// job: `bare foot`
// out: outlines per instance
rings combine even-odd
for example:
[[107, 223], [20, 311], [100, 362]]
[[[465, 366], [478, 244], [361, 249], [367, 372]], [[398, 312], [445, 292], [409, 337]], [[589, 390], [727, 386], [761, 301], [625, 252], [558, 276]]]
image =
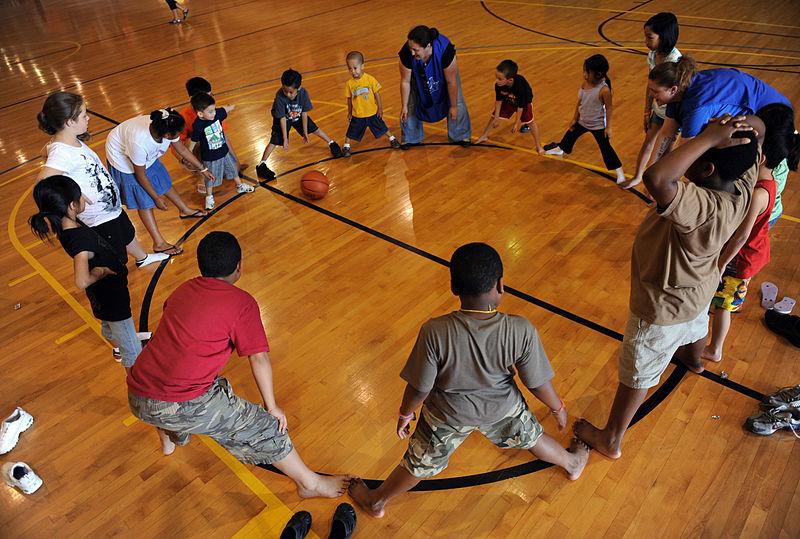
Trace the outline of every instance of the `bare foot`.
[[373, 501], [373, 493], [360, 478], [354, 478], [350, 483], [349, 489], [349, 494], [361, 509], [365, 511], [371, 516], [378, 518], [382, 518], [385, 513], [383, 504]]
[[157, 429], [161, 443], [162, 447], [163, 455], [167, 456], [171, 455], [176, 449], [176, 445], [163, 430]]
[[622, 455], [619, 441], [612, 440], [609, 434], [604, 430], [600, 430], [583, 418], [579, 418], [573, 425], [573, 431], [575, 436], [592, 448], [612, 459], [618, 459]]
[[573, 461], [566, 469], [570, 480], [578, 480], [588, 461], [590, 448], [586, 444], [577, 438], [572, 438], [568, 452], [574, 455]]
[[701, 374], [705, 370], [703, 365], [701, 361], [692, 359], [686, 359], [677, 354], [677, 356], [680, 362], [689, 370], [697, 374]]
[[643, 179], [639, 178], [633, 178], [629, 180], [622, 182], [618, 184], [619, 187], [626, 190], [631, 188], [641, 183]]
[[701, 354], [701, 358], [715, 362], [719, 362], [723, 359], [721, 353], [717, 353], [711, 346], [706, 346]]
[[322, 497], [327, 498], [335, 498], [343, 495], [347, 490], [352, 478], [350, 475], [342, 475], [326, 476], [317, 474], [317, 483], [311, 488], [305, 488], [299, 485], [297, 488], [298, 495], [302, 498]]

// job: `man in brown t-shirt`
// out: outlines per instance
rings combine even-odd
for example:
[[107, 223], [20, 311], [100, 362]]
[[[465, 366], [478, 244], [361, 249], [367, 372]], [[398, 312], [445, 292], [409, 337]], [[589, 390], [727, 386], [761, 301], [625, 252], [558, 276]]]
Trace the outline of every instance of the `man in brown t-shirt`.
[[[629, 321], [626, 326], [619, 362], [619, 383], [606, 427], [601, 430], [582, 418], [574, 424], [574, 433], [590, 446], [612, 458], [620, 458], [622, 437], [650, 388], [656, 385], [674, 355], [695, 374], [704, 370], [700, 359], [708, 331], [708, 309], [720, 279], [718, 260], [721, 249], [745, 217], [757, 176], [759, 150], [757, 141], [763, 138], [764, 126], [760, 119], [754, 116], [732, 118], [726, 114], [722, 119], [709, 123], [699, 135], [665, 156], [645, 172], [644, 180], [657, 205], [640, 224], [633, 246]], [[680, 181], [684, 174], [690, 181]]]
[[553, 372], [535, 328], [524, 317], [496, 312], [503, 294], [502, 263], [497, 252], [487, 244], [473, 243], [457, 248], [451, 260], [451, 289], [461, 300], [461, 310], [426, 321], [401, 375], [407, 383], [399, 413], [397, 433], [402, 440], [408, 436], [415, 409], [422, 405], [421, 416], [401, 463], [377, 489], [371, 490], [359, 479], [351, 483], [349, 490], [355, 501], [372, 516], [381, 517], [389, 500], [413, 488], [423, 478], [433, 476], [445, 469], [452, 454], [471, 432], [478, 430], [498, 447], [527, 449], [536, 457], [564, 468], [572, 481], [579, 477], [588, 459], [588, 447], [574, 438], [569, 450], [565, 450], [556, 440], [544, 433], [540, 424], [530, 411], [514, 380], [516, 372], [524, 385], [551, 410], [562, 430], [567, 424], [566, 408], [550, 382]]

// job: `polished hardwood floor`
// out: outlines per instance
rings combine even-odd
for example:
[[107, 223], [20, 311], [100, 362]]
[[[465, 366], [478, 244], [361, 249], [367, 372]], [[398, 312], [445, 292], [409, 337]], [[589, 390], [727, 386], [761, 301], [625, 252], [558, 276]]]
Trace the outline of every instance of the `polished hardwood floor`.
[[[0, 308], [0, 416], [20, 405], [35, 416], [35, 424], [0, 462], [24, 460], [44, 479], [44, 487], [31, 497], [0, 487], [0, 537], [91, 536], [277, 536], [292, 511], [310, 510], [316, 536], [326, 536], [336, 500], [299, 500], [289, 480], [262, 468], [241, 465], [211, 440], [200, 438], [165, 459], [152, 430], [129, 415], [122, 369], [113, 360], [83, 294], [72, 285], [71, 263], [58, 246], [36, 242], [25, 224], [34, 207], [30, 194], [47, 136], [36, 128], [35, 117], [47, 93], [61, 87], [84, 95], [91, 111], [92, 144], [103, 157], [106, 132], [117, 122], [163, 107], [185, 105], [184, 80], [198, 74], [212, 81], [218, 102], [238, 105], [228, 121], [235, 151], [253, 167], [269, 137], [269, 109], [283, 69], [298, 68], [314, 103], [313, 119], [340, 142], [346, 129], [344, 55], [353, 48], [366, 54], [366, 70], [382, 82], [385, 117], [398, 135], [399, 83], [396, 55], [410, 26], [435, 25], [457, 45], [464, 92], [477, 138], [492, 110], [494, 65], [512, 57], [535, 89], [535, 113], [545, 142], [559, 138], [571, 117], [584, 57], [601, 51], [610, 61], [614, 92], [614, 144], [629, 174], [642, 139], [640, 120], [646, 73], [641, 23], [657, 11], [670, 10], [682, 21], [679, 48], [705, 64], [743, 66], [800, 104], [800, 5], [795, 1], [578, 1], [299, 2], [190, 0], [190, 20], [171, 27], [165, 3], [97, 0], [15, 1], [0, 4], [4, 30], [0, 39], [0, 209], [7, 233], [0, 235], [0, 269], [7, 287]], [[592, 171], [603, 164], [593, 140], [582, 138], [569, 160], [535, 156], [529, 135], [512, 135], [506, 121], [483, 148], [432, 145], [401, 152], [367, 136], [350, 159], [331, 160], [318, 138], [306, 146], [295, 136], [289, 151], [276, 150], [270, 164], [281, 176], [269, 187], [235, 198], [202, 223], [181, 221], [173, 207], [157, 216], [168, 240], [184, 240], [185, 254], [170, 260], [157, 280], [145, 318], [156, 329], [164, 300], [179, 283], [198, 273], [193, 255], [198, 240], [211, 229], [235, 232], [245, 248], [243, 287], [258, 299], [271, 345], [278, 401], [288, 413], [291, 435], [303, 458], [316, 470], [382, 480], [397, 463], [406, 446], [392, 433], [403, 384], [398, 375], [422, 322], [457, 307], [442, 260], [464, 241], [488, 241], [500, 251], [506, 266], [506, 283], [519, 292], [505, 297], [503, 310], [528, 316], [539, 329], [556, 374], [555, 383], [572, 416], [604, 421], [616, 386], [617, 338], [627, 318], [630, 248], [636, 228], [648, 208], [642, 199]], [[381, 521], [359, 512], [357, 537], [707, 536], [800, 537], [800, 443], [787, 431], [764, 438], [745, 433], [741, 423], [759, 407], [746, 391], [724, 386], [725, 378], [760, 393], [800, 382], [799, 350], [766, 329], [756, 292], [734, 321], [722, 364], [709, 364], [710, 377], [667, 372], [646, 416], [629, 431], [618, 462], [593, 453], [582, 477], [574, 483], [552, 468], [501, 479], [491, 473], [460, 489], [454, 479], [441, 490], [411, 493], [392, 503]], [[752, 285], [770, 279], [788, 296], [800, 296], [800, 198], [796, 174], [791, 174], [784, 196], [785, 215], [771, 232], [772, 261]], [[497, 449], [476, 434], [464, 443], [441, 478], [460, 478], [529, 463], [527, 454]], [[303, 205], [298, 178], [309, 168], [327, 173], [333, 186], [325, 200]], [[223, 371], [240, 394], [255, 400], [258, 394], [246, 362], [234, 357]], [[134, 316], [140, 315], [155, 268], [130, 271]], [[163, 157], [179, 192], [194, 205], [203, 204], [189, 177], [170, 155]], [[530, 404], [549, 433], [568, 443], [541, 404], [529, 395]], [[443, 123], [426, 128], [428, 142], [446, 142]], [[217, 197], [218, 206], [236, 194], [229, 185]], [[141, 240], [149, 247], [149, 238], [133, 212]]]

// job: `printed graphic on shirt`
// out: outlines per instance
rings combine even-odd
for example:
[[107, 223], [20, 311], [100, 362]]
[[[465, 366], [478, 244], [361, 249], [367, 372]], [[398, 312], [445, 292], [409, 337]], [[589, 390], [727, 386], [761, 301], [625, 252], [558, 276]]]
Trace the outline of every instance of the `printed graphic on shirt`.
[[80, 154], [83, 161], [83, 169], [86, 175], [90, 180], [92, 187], [98, 195], [98, 199], [91, 202], [102, 206], [104, 212], [114, 212], [120, 205], [120, 194], [116, 183], [110, 176], [106, 170], [99, 161], [90, 158], [83, 154]]
[[204, 132], [207, 142], [209, 150], [215, 150], [221, 148], [225, 143], [225, 139], [222, 127], [220, 121], [216, 121], [213, 123], [205, 127]]
[[508, 103], [515, 106], [518, 104], [517, 97], [511, 90], [500, 89], [499, 92]]
[[286, 114], [285, 114], [287, 121], [291, 122], [295, 122], [299, 120], [301, 116], [302, 110], [302, 106], [298, 100], [295, 102], [286, 102]]
[[439, 80], [431, 76], [428, 78], [426, 83], [429, 90], [429, 92], [433, 93], [437, 92], [439, 88], [440, 82]]
[[360, 86], [362, 87], [357, 87], [353, 89], [352, 96], [355, 99], [362, 95], [364, 100], [369, 100], [370, 88], [366, 86]]

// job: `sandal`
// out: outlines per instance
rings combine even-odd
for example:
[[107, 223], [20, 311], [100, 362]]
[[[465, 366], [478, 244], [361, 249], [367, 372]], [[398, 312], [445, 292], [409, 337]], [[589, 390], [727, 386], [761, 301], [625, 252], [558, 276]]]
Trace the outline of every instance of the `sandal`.
[[336, 509], [333, 518], [329, 538], [336, 539], [350, 539], [355, 530], [357, 519], [356, 513], [353, 507], [348, 503], [341, 503]]
[[774, 283], [768, 281], [764, 281], [761, 286], [761, 293], [762, 299], [761, 304], [763, 309], [772, 309], [775, 303], [777, 298], [778, 288]]
[[190, 219], [197, 218], [199, 219], [205, 217], [207, 214], [201, 210], [197, 209], [199, 210], [195, 210], [193, 213], [186, 215], [180, 215], [180, 219]]
[[169, 246], [164, 249], [158, 250], [160, 249], [154, 249], [154, 253], [160, 253], [167, 254], [171, 256], [178, 256], [184, 252], [182, 248], [178, 246], [170, 244], [166, 244]]

